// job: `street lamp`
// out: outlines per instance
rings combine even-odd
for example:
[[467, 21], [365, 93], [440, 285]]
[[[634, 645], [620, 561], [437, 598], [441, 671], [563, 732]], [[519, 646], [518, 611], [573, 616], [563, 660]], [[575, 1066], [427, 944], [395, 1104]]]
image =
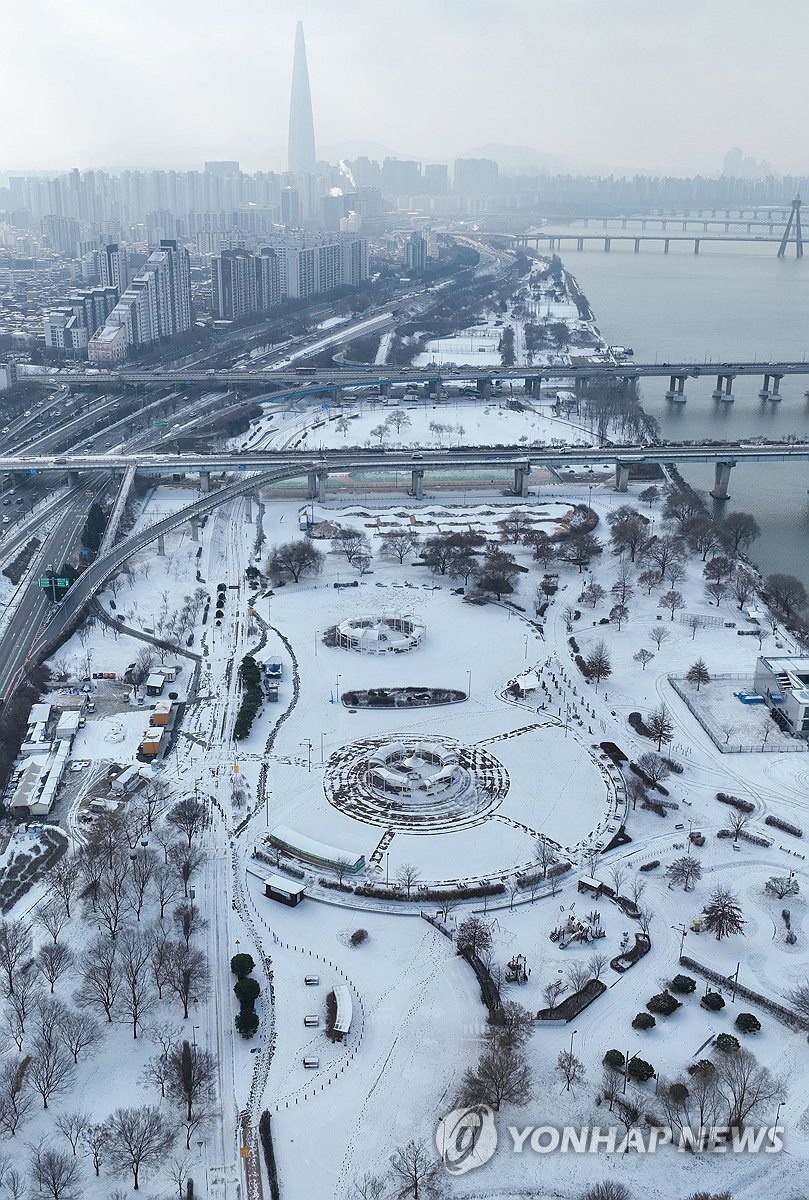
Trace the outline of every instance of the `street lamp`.
[[300, 746], [306, 746], [308, 751], [308, 771], [311, 772], [311, 763], [313, 743], [308, 738], [301, 741]]
[[671, 927], [675, 932], [679, 932], [681, 936], [679, 952], [678, 961], [682, 959], [684, 939], [687, 935], [687, 931], [684, 922], [677, 926], [672, 925]]

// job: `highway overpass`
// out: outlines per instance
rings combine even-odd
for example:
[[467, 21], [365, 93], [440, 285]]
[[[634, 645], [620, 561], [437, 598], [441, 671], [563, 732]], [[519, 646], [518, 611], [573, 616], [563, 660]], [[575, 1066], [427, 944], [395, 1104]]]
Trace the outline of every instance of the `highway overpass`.
[[132, 369], [108, 372], [62, 370], [44, 375], [26, 375], [19, 378], [19, 384], [51, 382], [73, 386], [117, 387], [125, 384], [168, 387], [185, 384], [204, 384], [212, 387], [245, 384], [313, 391], [396, 385], [483, 381], [489, 383], [513, 380], [567, 380], [586, 381], [593, 378], [693, 378], [719, 376], [809, 376], [809, 363], [805, 360], [773, 361], [702, 361], [671, 362], [592, 362], [510, 367], [467, 364], [433, 364], [421, 367], [397, 367], [373, 365], [301, 369], [231, 369], [220, 370], [178, 369], [152, 372]]
[[809, 442], [763, 444], [713, 443], [682, 445], [575, 447], [520, 446], [494, 450], [478, 448], [436, 451], [332, 450], [312, 453], [269, 450], [245, 450], [204, 453], [158, 454], [148, 450], [103, 454], [67, 454], [54, 456], [0, 455], [0, 470], [18, 474], [66, 473], [73, 482], [82, 474], [109, 472], [122, 474], [132, 467], [139, 473], [165, 475], [198, 474], [203, 491], [208, 491], [213, 473], [281, 471], [284, 479], [308, 477], [310, 495], [324, 497], [328, 475], [355, 470], [375, 470], [383, 473], [412, 472], [414, 494], [419, 495], [424, 472], [505, 467], [515, 470], [515, 491], [521, 495], [532, 465], [559, 469], [574, 463], [586, 466], [610, 462], [615, 464], [617, 490], [625, 491], [631, 466], [643, 465], [680, 466], [698, 463], [716, 464], [715, 499], [726, 499], [730, 468], [740, 462], [809, 461]]

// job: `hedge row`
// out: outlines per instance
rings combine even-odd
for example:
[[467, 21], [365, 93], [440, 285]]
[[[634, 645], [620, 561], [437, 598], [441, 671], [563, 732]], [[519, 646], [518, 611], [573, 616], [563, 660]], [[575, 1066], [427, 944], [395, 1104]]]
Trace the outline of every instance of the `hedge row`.
[[241, 740], [248, 736], [253, 722], [262, 702], [261, 672], [256, 660], [249, 655], [242, 659], [240, 674], [244, 690], [241, 703], [234, 727], [234, 739]]
[[578, 991], [574, 993], [552, 1009], [542, 1009], [537, 1012], [537, 1020], [562, 1020], [569, 1021], [573, 1019], [596, 999], [608, 989], [606, 985], [602, 980], [591, 979]]
[[767, 816], [765, 819], [765, 824], [773, 827], [797, 837], [802, 837], [803, 833], [802, 829], [775, 816]]
[[755, 806], [753, 803], [723, 792], [716, 792], [716, 798], [719, 802], [733, 807], [745, 813], [753, 813]]
[[261, 1139], [270, 1187], [271, 1200], [280, 1200], [280, 1190], [277, 1167], [272, 1139], [271, 1118], [268, 1111], [264, 1109], [259, 1120], [259, 1134]]

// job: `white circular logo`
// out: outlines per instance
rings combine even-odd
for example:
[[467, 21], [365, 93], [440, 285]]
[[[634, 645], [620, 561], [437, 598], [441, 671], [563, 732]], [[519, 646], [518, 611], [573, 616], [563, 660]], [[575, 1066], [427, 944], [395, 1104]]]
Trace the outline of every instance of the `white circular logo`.
[[497, 1133], [493, 1110], [488, 1106], [482, 1104], [454, 1110], [448, 1114], [440, 1121], [436, 1131], [436, 1146], [445, 1168], [451, 1175], [462, 1175], [483, 1165], [491, 1159], [497, 1147]]

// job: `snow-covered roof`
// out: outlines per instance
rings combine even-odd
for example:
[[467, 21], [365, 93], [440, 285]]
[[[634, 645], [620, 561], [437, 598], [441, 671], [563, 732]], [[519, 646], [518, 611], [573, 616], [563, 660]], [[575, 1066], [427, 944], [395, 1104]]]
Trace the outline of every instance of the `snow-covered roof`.
[[264, 879], [265, 886], [286, 895], [292, 896], [304, 894], [305, 886], [302, 882], [289, 879], [278, 874], [273, 873]]
[[281, 824], [270, 831], [269, 838], [272, 843], [281, 843], [309, 857], [329, 862], [344, 862], [348, 865], [356, 863], [362, 856], [356, 853], [322, 843], [298, 832], [288, 826]]

